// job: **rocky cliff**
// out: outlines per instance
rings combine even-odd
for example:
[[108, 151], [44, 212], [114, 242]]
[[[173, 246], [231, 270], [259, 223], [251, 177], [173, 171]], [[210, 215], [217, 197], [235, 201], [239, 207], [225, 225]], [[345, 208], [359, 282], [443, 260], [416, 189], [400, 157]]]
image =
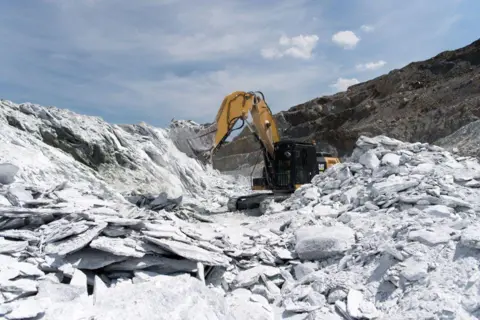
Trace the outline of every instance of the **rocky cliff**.
[[[275, 114], [283, 138], [292, 138], [318, 141], [320, 149], [331, 151], [341, 156], [350, 154], [359, 135], [373, 136], [383, 134], [405, 141], [436, 143], [441, 139], [448, 136], [466, 125], [479, 119], [480, 111], [480, 39], [460, 49], [443, 52], [428, 60], [411, 63], [403, 68], [393, 70], [386, 74], [366, 82], [351, 86], [347, 91], [328, 96], [323, 96], [295, 106], [286, 111]], [[244, 132], [216, 155], [214, 164], [217, 169], [227, 171], [232, 170], [239, 165], [252, 166], [257, 162], [258, 147], [252, 138]], [[469, 155], [476, 155], [479, 149], [462, 148]], [[459, 140], [449, 139], [453, 142]]]

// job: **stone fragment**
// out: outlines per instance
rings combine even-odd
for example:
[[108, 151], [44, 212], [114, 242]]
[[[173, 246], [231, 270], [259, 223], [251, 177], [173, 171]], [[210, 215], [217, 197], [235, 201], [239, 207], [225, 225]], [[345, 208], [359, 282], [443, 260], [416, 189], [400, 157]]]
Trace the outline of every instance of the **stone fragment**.
[[314, 214], [319, 217], [333, 217], [333, 218], [337, 217], [339, 213], [338, 210], [335, 209], [330, 206], [320, 204], [316, 204], [318, 205], [314, 206], [313, 211]]
[[274, 247], [274, 253], [276, 257], [282, 260], [291, 260], [295, 258], [295, 255], [289, 250], [285, 248], [276, 247], [275, 249]]
[[309, 200], [316, 200], [319, 196], [319, 194], [316, 187], [311, 187], [306, 190], [303, 196], [305, 198]]
[[66, 256], [65, 261], [69, 263], [73, 266], [79, 269], [85, 269], [90, 270], [102, 268], [111, 264], [128, 259], [128, 256], [119, 256], [105, 251], [89, 248], [85, 248], [81, 250]]
[[108, 289], [108, 294], [101, 294], [96, 300], [91, 312], [96, 318], [104, 320], [127, 319], [197, 319], [201, 318], [214, 320], [231, 319], [259, 319], [253, 311], [253, 318], [234, 318], [235, 311], [227, 308], [227, 303], [221, 295], [203, 285], [201, 281], [188, 275], [180, 275], [175, 277], [165, 276], [159, 276], [152, 280], [136, 284], [126, 283], [117, 287]]
[[328, 227], [303, 227], [295, 232], [296, 242], [295, 249], [300, 259], [305, 260], [319, 260], [331, 257], [343, 253], [352, 247], [355, 242], [354, 232], [351, 228], [341, 225]]
[[5, 238], [1, 237], [0, 238], [0, 254], [9, 253], [15, 253], [24, 251], [28, 246], [28, 241], [22, 241], [6, 240]]
[[294, 266], [293, 269], [296, 280], [300, 280], [306, 276], [307, 275], [314, 272], [315, 270], [314, 265], [315, 264], [306, 262]]
[[377, 169], [380, 165], [380, 161], [375, 154], [376, 153], [370, 150], [366, 152], [359, 158], [359, 163], [372, 170], [373, 170]]
[[435, 246], [436, 245], [448, 242], [450, 240], [450, 236], [448, 233], [440, 231], [432, 231], [426, 230], [422, 229], [424, 230], [417, 230], [409, 232], [408, 237], [409, 240], [414, 241], [418, 241], [424, 244], [429, 245]]
[[225, 255], [214, 252], [210, 252], [204, 249], [196, 247], [192, 245], [187, 244], [171, 240], [159, 239], [153, 238], [147, 236], [145, 239], [154, 244], [159, 246], [163, 249], [169, 251], [187, 259], [204, 263], [205, 265], [214, 266], [229, 266], [229, 258]]
[[469, 203], [468, 202], [456, 197], [445, 195], [441, 195], [440, 198], [443, 204], [450, 207], [454, 208], [459, 207], [471, 208], [473, 206]]
[[359, 137], [356, 142], [356, 146], [362, 149], [363, 149], [367, 150], [372, 149], [378, 146], [378, 142], [374, 139], [363, 135]]
[[29, 230], [21, 230], [12, 229], [8, 230], [4, 230], [0, 231], [0, 237], [3, 237], [18, 240], [24, 240], [33, 242], [37, 242], [40, 240], [38, 235], [34, 232]]
[[37, 282], [33, 280], [27, 279], [8, 280], [4, 280], [0, 278], [0, 292], [2, 292], [7, 302], [12, 301], [16, 299], [34, 294], [37, 292]]
[[64, 256], [70, 253], [75, 252], [83, 248], [89, 244], [94, 238], [100, 234], [103, 229], [108, 225], [104, 222], [99, 222], [97, 225], [92, 227], [88, 230], [77, 236], [56, 242], [49, 243], [45, 247], [45, 253], [50, 254], [55, 254], [60, 256]]
[[15, 181], [15, 177], [18, 171], [19, 171], [19, 167], [13, 164], [9, 163], [0, 163], [0, 184], [7, 185], [11, 184]]
[[197, 264], [193, 261], [188, 260], [184, 259], [172, 259], [162, 256], [146, 255], [139, 258], [131, 258], [127, 260], [120, 262], [108, 265], [104, 270], [111, 271], [129, 271], [145, 269], [154, 266], [158, 268], [164, 268], [168, 270], [180, 271], [187, 272], [193, 272], [197, 269]]
[[364, 300], [363, 294], [359, 291], [354, 289], [350, 289], [347, 296], [347, 303], [346, 307], [348, 314], [352, 317], [356, 319], [374, 319], [379, 316], [379, 312], [372, 303]]
[[433, 205], [427, 207], [423, 209], [424, 212], [430, 215], [443, 218], [447, 218], [451, 216], [454, 212], [454, 209], [451, 208], [444, 205]]
[[467, 187], [474, 188], [480, 188], [480, 181], [474, 179], [472, 180], [471, 180], [465, 183], [466, 188]]
[[407, 281], [414, 282], [424, 279], [428, 274], [428, 263], [425, 261], [414, 258], [416, 257], [412, 257], [401, 263], [404, 267], [401, 274]]
[[269, 266], [260, 265], [243, 271], [239, 272], [234, 281], [234, 284], [236, 288], [248, 287], [255, 284], [259, 281], [260, 276], [263, 274], [267, 277], [273, 277], [280, 274], [280, 270], [277, 268]]
[[117, 256], [122, 256], [139, 258], [144, 257], [145, 253], [136, 249], [136, 242], [131, 239], [113, 238], [101, 236], [92, 241], [89, 246], [92, 248], [102, 251], [108, 252]]
[[479, 230], [480, 226], [478, 223], [473, 225], [468, 226], [462, 231], [460, 240], [461, 244], [467, 247], [473, 248], [476, 249], [480, 249], [480, 235]]
[[12, 311], [5, 315], [5, 320], [17, 320], [32, 319], [43, 314], [48, 304], [49, 300], [45, 298], [43, 299], [27, 299], [15, 301], [8, 304]]
[[392, 177], [383, 182], [373, 183], [372, 190], [377, 194], [396, 193], [415, 187], [419, 184], [419, 180], [412, 179], [406, 180], [401, 177], [397, 176], [392, 176]]
[[347, 292], [346, 292], [342, 289], [333, 289], [328, 295], [327, 302], [330, 304], [334, 304], [338, 301], [344, 300], [347, 296]]
[[382, 158], [381, 162], [382, 164], [396, 167], [400, 165], [400, 156], [396, 154], [392, 153], [386, 153]]
[[89, 225], [85, 221], [71, 222], [65, 219], [61, 219], [51, 223], [45, 226], [44, 231], [44, 243], [50, 243], [58, 241], [68, 237], [78, 235], [84, 232], [89, 229]]

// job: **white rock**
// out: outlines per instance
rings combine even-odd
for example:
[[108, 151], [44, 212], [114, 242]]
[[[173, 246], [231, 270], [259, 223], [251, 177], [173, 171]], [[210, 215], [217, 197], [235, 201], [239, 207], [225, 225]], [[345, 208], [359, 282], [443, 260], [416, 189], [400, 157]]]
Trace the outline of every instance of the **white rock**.
[[439, 217], [449, 217], [454, 213], [454, 209], [451, 208], [444, 205], [433, 205], [425, 208], [423, 211], [430, 215], [436, 216]]
[[5, 185], [9, 185], [15, 181], [15, 177], [19, 169], [20, 168], [15, 165], [10, 163], [0, 163], [0, 186], [1, 184]]
[[412, 169], [412, 173], [421, 174], [429, 174], [434, 171], [434, 164], [430, 163], [421, 163], [414, 168]]
[[414, 179], [408, 180], [402, 178], [397, 176], [392, 176], [392, 177], [383, 182], [374, 183], [372, 187], [373, 190], [376, 194], [395, 193], [406, 190], [410, 188], [416, 187], [419, 183], [419, 181]]
[[167, 240], [163, 239], [157, 239], [150, 237], [146, 237], [147, 240], [159, 246], [163, 249], [174, 253], [182, 257], [195, 261], [204, 263], [205, 265], [214, 266], [216, 265], [221, 266], [228, 266], [229, 262], [229, 258], [222, 254], [215, 252], [210, 252], [204, 249], [176, 241]]
[[359, 162], [366, 167], [373, 170], [377, 169], [380, 165], [380, 161], [377, 157], [375, 153], [372, 151], [370, 150], [365, 153], [359, 158]]
[[121, 256], [141, 258], [146, 254], [135, 249], [136, 244], [135, 241], [131, 242], [130, 239], [115, 238], [105, 237], [101, 236], [93, 240], [89, 245], [91, 248], [106, 252], [111, 253], [117, 256]]
[[440, 231], [417, 230], [409, 232], [408, 236], [409, 240], [416, 241], [429, 245], [437, 245], [439, 244], [448, 242], [450, 240], [450, 236], [448, 233]]
[[374, 319], [379, 316], [379, 312], [371, 302], [364, 300], [363, 294], [359, 291], [354, 289], [350, 289], [347, 296], [347, 306], [346, 306], [348, 314], [353, 317], [359, 319]]
[[20, 252], [26, 249], [28, 245], [28, 241], [16, 241], [6, 240], [5, 238], [1, 237], [0, 238], [0, 253], [13, 253]]
[[234, 281], [234, 285], [239, 288], [248, 287], [258, 282], [261, 275], [263, 274], [268, 277], [273, 277], [280, 274], [280, 270], [274, 267], [261, 265], [239, 272]]
[[423, 260], [419, 260], [415, 258], [410, 258], [401, 263], [403, 264], [404, 268], [401, 273], [401, 274], [406, 280], [414, 282], [414, 281], [418, 281], [424, 278], [428, 275], [428, 263]]
[[392, 153], [386, 153], [382, 158], [381, 163], [385, 165], [388, 165], [396, 167], [399, 166], [400, 162], [400, 156], [396, 154]]
[[295, 235], [296, 237], [296, 242], [295, 249], [300, 259], [305, 260], [317, 260], [327, 258], [344, 252], [352, 247], [355, 242], [354, 232], [351, 228], [341, 225], [329, 227], [305, 227], [298, 230]]
[[10, 303], [9, 307], [13, 310], [5, 315], [5, 319], [10, 320], [17, 320], [34, 318], [41, 314], [45, 311], [46, 305], [50, 301], [44, 298], [40, 300], [38, 299], [30, 299], [20, 300]]
[[303, 197], [309, 200], [316, 200], [319, 196], [317, 189], [318, 188], [312, 187], [308, 189], [307, 189], [304, 194]]
[[378, 142], [374, 139], [363, 135], [359, 137], [356, 142], [356, 146], [363, 149], [367, 149], [375, 148], [378, 144]]
[[480, 225], [479, 223], [472, 225], [466, 227], [462, 232], [460, 241], [464, 246], [476, 249], [480, 249], [480, 233], [478, 232]]
[[88, 245], [102, 230], [106, 228], [107, 223], [99, 223], [95, 226], [77, 236], [56, 242], [48, 244], [45, 248], [45, 252], [48, 254], [54, 254], [62, 256], [75, 252], [79, 250]]
[[313, 212], [316, 216], [321, 217], [333, 217], [333, 218], [337, 217], [339, 213], [338, 210], [335, 209], [330, 206], [319, 204], [318, 204], [313, 207]]
[[119, 287], [108, 289], [108, 294], [103, 294], [98, 297], [92, 311], [92, 316], [98, 319], [106, 320], [129, 319], [157, 319], [161, 320], [184, 319], [206, 319], [219, 320], [228, 319], [231, 315], [224, 298], [214, 291], [207, 288], [199, 280], [188, 275], [172, 277], [159, 277], [151, 281], [134, 284], [126, 284]]

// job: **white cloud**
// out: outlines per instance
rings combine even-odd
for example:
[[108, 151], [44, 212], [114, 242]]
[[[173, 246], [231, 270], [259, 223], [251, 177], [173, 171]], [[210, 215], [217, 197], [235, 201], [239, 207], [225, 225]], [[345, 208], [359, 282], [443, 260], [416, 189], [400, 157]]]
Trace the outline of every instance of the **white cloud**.
[[[460, 32], [455, 22], [462, 13], [463, 23], [471, 30], [475, 30], [471, 11], [457, 12], [450, 0], [439, 0], [442, 5], [432, 6], [434, 0], [413, 1], [408, 7], [396, 0], [364, 1], [353, 9], [335, 1], [334, 15], [328, 14], [322, 1], [301, 0], [291, 1], [285, 0], [261, 2], [234, 0], [211, 0], [206, 2], [190, 0], [121, 1], [114, 0], [41, 0], [34, 10], [25, 10], [18, 0], [0, 10], [0, 45], [10, 50], [0, 50], [0, 95], [16, 101], [29, 101], [75, 109], [80, 112], [101, 115], [114, 122], [134, 122], [147, 119], [155, 125], [165, 125], [172, 117], [206, 121], [212, 120], [225, 94], [235, 90], [262, 90], [273, 108], [280, 110], [319, 96], [328, 91], [356, 83], [355, 79], [340, 79], [330, 88], [337, 78], [352, 71], [341, 54], [327, 54], [328, 45], [355, 48], [366, 31], [360, 24], [375, 26], [375, 37], [355, 55], [356, 62], [370, 62], [373, 56], [388, 60], [389, 69], [399, 67], [411, 61], [431, 57], [453, 43], [467, 43], [472, 36], [467, 32]], [[350, 23], [360, 16], [364, 19], [351, 31], [343, 31], [332, 37], [335, 32], [350, 28], [336, 26]], [[308, 57], [316, 58], [312, 64]]]
[[[302, 68], [293, 68], [287, 64], [283, 66], [278, 66], [278, 70], [270, 70], [260, 67], [256, 70], [243, 66], [229, 66], [223, 69], [204, 73], [193, 74], [187, 78], [171, 74], [160, 80], [138, 80], [133, 82], [128, 79], [112, 76], [107, 80], [112, 82], [121, 89], [116, 95], [110, 98], [112, 104], [119, 104], [125, 101], [132, 101], [153, 113], [157, 113], [161, 116], [165, 106], [165, 96], [175, 104], [175, 118], [203, 119], [211, 122], [225, 95], [237, 90], [248, 91], [254, 91], [259, 90], [263, 92], [267, 101], [274, 112], [288, 108], [302, 101], [307, 101], [311, 96], [311, 88], [314, 88], [314, 96], [318, 96], [316, 82], [329, 80], [328, 76], [334, 72], [329, 65], [323, 63], [319, 65], [306, 66]], [[151, 120], [156, 116], [152, 114]], [[193, 107], [193, 105], [202, 107]]]
[[342, 31], [335, 33], [332, 37], [332, 41], [336, 44], [344, 48], [345, 49], [351, 49], [355, 48], [357, 44], [360, 40], [361, 39], [357, 37], [354, 32], [350, 31]]
[[316, 46], [319, 39], [318, 35], [300, 35], [293, 37], [281, 36], [278, 43], [278, 47], [273, 47], [265, 48], [261, 50], [261, 54], [265, 59], [269, 59], [280, 58], [285, 56], [289, 56], [294, 58], [303, 59], [308, 59], [312, 57], [313, 50]]
[[361, 30], [367, 33], [372, 32], [376, 29], [373, 26], [369, 25], [362, 25], [361, 28]]
[[380, 68], [387, 64], [386, 63], [384, 60], [380, 60], [375, 62], [370, 62], [362, 64], [358, 64], [356, 65], [356, 69], [360, 71], [373, 70], [379, 69]]
[[360, 81], [355, 78], [349, 79], [341, 78], [342, 77], [338, 78], [336, 82], [330, 85], [330, 87], [332, 87], [336, 89], [338, 91], [346, 91], [350, 86], [360, 83], [358, 82]]

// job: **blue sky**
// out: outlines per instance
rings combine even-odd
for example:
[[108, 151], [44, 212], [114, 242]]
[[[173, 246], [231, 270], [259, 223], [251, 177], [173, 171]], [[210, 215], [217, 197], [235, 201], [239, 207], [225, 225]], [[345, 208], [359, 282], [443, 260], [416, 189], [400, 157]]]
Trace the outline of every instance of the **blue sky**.
[[30, 102], [70, 109], [80, 113], [100, 116], [113, 123], [135, 123], [142, 121], [159, 126], [166, 126], [172, 118], [208, 122], [212, 121], [225, 95], [236, 90], [262, 90], [275, 113], [313, 98], [343, 90], [350, 84], [367, 80], [414, 61], [426, 59], [443, 51], [465, 46], [480, 37], [480, 0], [474, 0], [287, 0], [135, 0], [0, 0], [0, 97], [19, 103]]

